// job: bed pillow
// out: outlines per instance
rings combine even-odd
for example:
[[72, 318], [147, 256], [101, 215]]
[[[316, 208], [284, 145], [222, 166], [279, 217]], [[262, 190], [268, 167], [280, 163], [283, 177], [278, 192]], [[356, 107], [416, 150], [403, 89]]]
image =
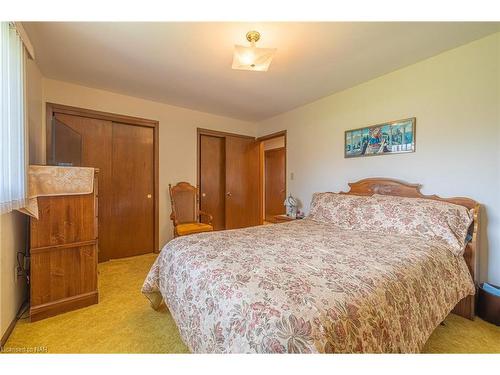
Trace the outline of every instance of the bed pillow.
[[367, 197], [334, 193], [328, 192], [323, 193], [314, 193], [311, 203], [308, 218], [317, 221], [329, 223], [333, 224], [344, 229], [355, 229], [358, 221], [354, 212], [359, 210], [361, 206], [367, 208]]
[[468, 229], [473, 219], [472, 211], [463, 206], [435, 200], [420, 198], [409, 198], [383, 195], [361, 196], [331, 193], [315, 193], [312, 200], [309, 218], [318, 221], [331, 223], [340, 228], [364, 231], [377, 231], [382, 234], [389, 233], [422, 237], [434, 241], [438, 241], [450, 249], [454, 254], [459, 255], [463, 254], [465, 248]]
[[467, 242], [467, 236], [469, 228], [473, 221], [473, 210], [467, 208], [463, 206], [447, 202], [422, 198], [411, 198], [382, 195], [374, 195], [373, 198], [377, 200], [381, 211], [387, 220], [385, 226], [390, 231], [411, 235], [421, 236], [434, 241], [438, 241], [448, 246], [453, 253], [457, 255], [462, 255], [465, 249]]

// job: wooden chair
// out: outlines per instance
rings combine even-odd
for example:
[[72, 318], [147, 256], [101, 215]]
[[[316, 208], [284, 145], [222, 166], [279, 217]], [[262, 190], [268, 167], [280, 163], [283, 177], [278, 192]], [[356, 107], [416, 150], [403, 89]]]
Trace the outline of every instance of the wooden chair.
[[[213, 231], [212, 221], [213, 217], [209, 214], [198, 209], [198, 189], [187, 182], [178, 182], [175, 186], [169, 185], [169, 189], [172, 211], [170, 217], [173, 222], [174, 228], [174, 237], [203, 232]], [[202, 215], [208, 218], [208, 223], [202, 223], [200, 219]]]

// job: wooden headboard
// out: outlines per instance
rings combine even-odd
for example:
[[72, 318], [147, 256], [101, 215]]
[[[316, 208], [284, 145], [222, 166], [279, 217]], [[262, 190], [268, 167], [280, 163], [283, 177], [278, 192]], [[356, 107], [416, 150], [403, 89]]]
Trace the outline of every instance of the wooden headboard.
[[[463, 255], [472, 277], [475, 283], [477, 283], [478, 265], [479, 237], [480, 211], [480, 204], [476, 201], [472, 199], [463, 197], [443, 198], [436, 195], [425, 195], [420, 192], [421, 184], [412, 184], [393, 179], [385, 178], [368, 178], [348, 184], [351, 189], [347, 192], [340, 192], [343, 194], [347, 194], [369, 196], [375, 194], [389, 195], [406, 197], [432, 199], [461, 205], [473, 210], [474, 219], [469, 229], [469, 233], [472, 239], [467, 245]], [[454, 309], [453, 312], [466, 318], [473, 319], [475, 314], [475, 296], [468, 296], [459, 302]]]

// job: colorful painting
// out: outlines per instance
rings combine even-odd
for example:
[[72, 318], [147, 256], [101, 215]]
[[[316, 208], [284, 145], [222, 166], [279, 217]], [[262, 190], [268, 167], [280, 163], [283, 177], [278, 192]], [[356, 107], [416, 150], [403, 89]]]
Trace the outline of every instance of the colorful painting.
[[415, 150], [415, 118], [407, 118], [409, 119], [400, 120], [358, 129], [349, 130], [345, 132], [345, 158], [364, 156], [368, 156], [414, 152]]

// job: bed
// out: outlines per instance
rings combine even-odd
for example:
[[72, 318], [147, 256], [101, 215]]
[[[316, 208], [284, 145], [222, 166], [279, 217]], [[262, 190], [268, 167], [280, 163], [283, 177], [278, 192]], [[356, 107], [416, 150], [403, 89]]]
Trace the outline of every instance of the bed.
[[470, 319], [474, 318], [474, 299], [479, 217], [479, 203], [467, 198], [442, 198], [420, 194], [420, 185], [378, 178], [351, 183], [349, 193], [315, 193], [308, 218], [287, 223], [200, 234], [174, 239], [165, 246], [150, 270], [142, 289], [154, 308], [165, 302], [178, 326], [182, 339], [193, 353], [410, 353], [419, 352], [433, 331], [451, 311]]

